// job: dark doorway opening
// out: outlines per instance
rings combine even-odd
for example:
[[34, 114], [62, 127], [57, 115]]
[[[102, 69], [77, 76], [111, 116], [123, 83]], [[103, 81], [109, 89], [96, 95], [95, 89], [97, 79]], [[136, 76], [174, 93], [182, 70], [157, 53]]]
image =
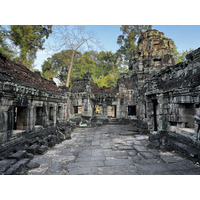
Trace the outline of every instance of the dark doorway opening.
[[43, 108], [41, 107], [36, 107], [36, 118], [35, 125], [42, 125], [43, 123]]
[[59, 121], [62, 117], [62, 107], [60, 106], [58, 106], [57, 117], [57, 118]]
[[50, 107], [49, 110], [49, 120], [52, 121], [53, 121], [53, 107]]
[[76, 114], [81, 115], [82, 111], [82, 107], [80, 106], [76, 106], [72, 107], [74, 108], [74, 114]]
[[157, 99], [154, 99], [152, 100], [153, 104], [153, 110], [154, 124], [154, 131], [157, 131], [157, 106], [158, 104]]
[[132, 116], [135, 115], [136, 115], [136, 106], [128, 106], [128, 115], [131, 115], [129, 116], [133, 115]]
[[74, 114], [78, 113], [78, 106], [74, 106], [73, 109], [74, 107]]
[[27, 128], [27, 107], [15, 107], [14, 110], [14, 129], [12, 130], [26, 130]]

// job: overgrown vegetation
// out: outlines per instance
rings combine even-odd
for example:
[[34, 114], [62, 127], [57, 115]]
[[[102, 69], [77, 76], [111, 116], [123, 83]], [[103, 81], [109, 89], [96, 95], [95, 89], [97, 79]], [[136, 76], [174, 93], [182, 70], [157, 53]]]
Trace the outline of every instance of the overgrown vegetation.
[[184, 50], [180, 52], [178, 51], [176, 46], [175, 45], [174, 52], [174, 56], [176, 63], [177, 64], [181, 62], [187, 61], [186, 60], [186, 55], [192, 52], [193, 50], [194, 49]]
[[[36, 58], [36, 54], [38, 50], [40, 50], [44, 49], [43, 46], [46, 37], [46, 40], [52, 32], [52, 26], [50, 25], [10, 25], [12, 26], [4, 27], [0, 26], [0, 51], [2, 54], [18, 63], [22, 64], [30, 69], [33, 68], [34, 61]], [[16, 51], [16, 52], [11, 49], [19, 49], [19, 52]]]
[[[76, 52], [74, 59], [74, 64], [72, 69], [70, 82], [72, 83], [75, 78], [82, 78], [86, 73], [90, 73], [94, 82], [98, 84], [99, 88], [104, 86], [108, 87], [112, 87], [115, 85], [120, 74], [127, 71], [127, 67], [121, 67], [121, 61], [116, 55], [111, 52], [107, 52], [103, 51], [99, 52], [92, 51], [88, 51], [84, 53]], [[66, 83], [68, 71], [70, 63], [71, 55], [71, 50], [64, 50], [59, 53], [54, 54], [53, 56], [47, 59], [42, 66], [42, 72], [43, 76], [50, 80], [57, 77], [63, 86]]]
[[[37, 51], [44, 49], [44, 43], [48, 38], [50, 34], [55, 36], [60, 52], [54, 54], [45, 61], [42, 66], [42, 75], [49, 80], [53, 80], [53, 78], [57, 78], [60, 82], [61, 85], [66, 85], [67, 87], [72, 83], [75, 78], [82, 78], [88, 71], [92, 76], [93, 81], [98, 84], [99, 87], [112, 87], [116, 84], [120, 74], [128, 71], [128, 67], [127, 67], [129, 59], [132, 58], [137, 47], [137, 41], [140, 35], [147, 30], [152, 29], [152, 25], [122, 25], [120, 29], [123, 33], [118, 36], [117, 43], [119, 45], [119, 49], [114, 53], [110, 51], [102, 51], [98, 52], [91, 49], [91, 44], [97, 45], [98, 42], [94, 39], [94, 35], [85, 31], [83, 26], [62, 26], [40, 25], [13, 25], [9, 26], [0, 26], [0, 53], [9, 59], [13, 60], [18, 63], [22, 64], [34, 71], [33, 67]], [[185, 56], [192, 51], [192, 49], [180, 52], [178, 52], [175, 46], [174, 54], [176, 62], [177, 63], [185, 61]], [[78, 50], [84, 45], [87, 46], [87, 50], [82, 53]]]

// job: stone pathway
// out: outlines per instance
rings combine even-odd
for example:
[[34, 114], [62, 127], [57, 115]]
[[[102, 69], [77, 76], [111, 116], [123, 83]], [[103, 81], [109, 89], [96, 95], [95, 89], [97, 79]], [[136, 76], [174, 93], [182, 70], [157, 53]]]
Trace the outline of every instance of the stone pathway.
[[29, 171], [28, 174], [63, 175], [105, 175], [109, 174], [118, 175], [136, 175], [143, 174], [147, 175], [151, 174], [153, 175], [157, 174], [161, 175], [166, 174], [166, 175], [185, 174], [200, 174], [200, 167], [197, 166], [190, 161], [172, 152], [164, 152], [159, 150], [155, 150], [147, 148], [148, 140], [148, 136], [138, 134], [134, 128], [128, 125], [107, 125], [103, 126], [90, 128], [77, 128], [72, 134], [72, 140], [66, 140], [50, 149], [43, 155], [36, 155], [31, 162], [39, 162], [40, 167]]

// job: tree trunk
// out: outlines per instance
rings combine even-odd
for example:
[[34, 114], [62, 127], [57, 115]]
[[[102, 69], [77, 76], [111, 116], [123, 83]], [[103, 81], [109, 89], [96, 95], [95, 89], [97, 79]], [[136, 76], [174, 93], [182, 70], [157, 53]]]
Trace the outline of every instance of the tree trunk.
[[67, 89], [69, 87], [70, 77], [73, 64], [74, 60], [74, 56], [75, 52], [79, 49], [79, 47], [83, 45], [86, 41], [90, 39], [91, 38], [88, 38], [86, 39], [80, 44], [76, 47], [77, 48], [73, 50], [72, 54], [71, 61], [68, 73], [66, 85]]
[[67, 89], [69, 87], [70, 77], [73, 64], [75, 51], [73, 50], [71, 58], [71, 61], [68, 73], [66, 85]]

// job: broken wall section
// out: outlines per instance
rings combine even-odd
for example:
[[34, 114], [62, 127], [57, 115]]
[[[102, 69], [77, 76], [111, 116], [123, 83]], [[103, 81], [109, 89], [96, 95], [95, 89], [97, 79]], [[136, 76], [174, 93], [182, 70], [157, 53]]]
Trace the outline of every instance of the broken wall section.
[[[196, 139], [196, 133], [198, 126], [197, 122], [195, 120], [195, 116], [200, 114], [199, 106], [200, 107], [200, 64], [200, 48], [187, 55], [187, 60], [174, 66], [170, 66], [162, 70], [155, 75], [150, 78], [142, 87], [143, 93], [145, 92], [145, 97], [147, 102], [148, 112], [148, 118], [149, 130], [155, 137], [155, 133], [159, 138], [163, 138], [163, 136], [159, 136], [159, 134], [163, 134], [167, 139], [173, 138], [172, 142], [181, 140], [182, 142], [187, 140], [186, 144], [189, 145], [189, 144], [199, 148], [199, 143]], [[155, 99], [157, 101], [157, 105], [156, 115], [153, 106], [153, 102]], [[154, 125], [156, 122], [158, 125], [156, 131]]]
[[17, 64], [4, 58], [0, 57], [0, 127], [0, 155], [14, 150], [18, 146], [25, 142], [28, 137], [32, 134], [33, 138], [40, 135], [41, 130], [45, 130], [49, 127], [51, 127], [52, 132], [56, 127], [58, 123], [62, 123], [67, 121], [68, 112], [68, 104], [69, 94], [62, 91], [56, 86], [54, 82], [45, 79], [41, 77], [38, 73], [34, 73], [29, 70], [25, 67]]

